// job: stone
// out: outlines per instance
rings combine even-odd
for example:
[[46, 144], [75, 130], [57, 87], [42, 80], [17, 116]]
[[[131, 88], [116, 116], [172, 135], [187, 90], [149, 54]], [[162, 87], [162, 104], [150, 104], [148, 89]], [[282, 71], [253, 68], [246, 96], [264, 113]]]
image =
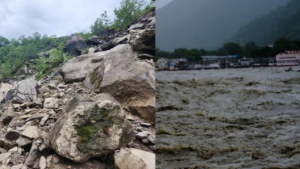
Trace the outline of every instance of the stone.
[[46, 169], [47, 166], [47, 162], [44, 156], [41, 156], [39, 163], [39, 168], [42, 169]]
[[0, 123], [4, 126], [8, 125], [16, 115], [14, 112], [13, 108], [9, 107], [11, 108], [9, 108], [1, 115], [0, 119]]
[[27, 157], [25, 162], [26, 166], [31, 167], [33, 167], [34, 166], [36, 161], [39, 160], [40, 156], [41, 156], [42, 152], [40, 152], [39, 148], [40, 144], [38, 142], [38, 145], [36, 140], [32, 145], [32, 146], [29, 153], [28, 157]]
[[153, 144], [155, 144], [155, 135], [154, 134], [150, 134], [148, 137], [148, 140]]
[[107, 42], [101, 45], [100, 44], [100, 48], [103, 50], [101, 51], [105, 51], [111, 49], [115, 46], [114, 43], [110, 42]]
[[25, 155], [25, 153], [24, 149], [20, 148], [19, 147], [18, 152], [20, 155]]
[[72, 34], [70, 38], [65, 44], [63, 48], [63, 51], [66, 52], [76, 55], [80, 55], [82, 50], [86, 48], [87, 44], [86, 46], [85, 40], [82, 37], [77, 34]]
[[4, 103], [12, 99], [13, 97], [13, 95], [15, 91], [12, 85], [5, 83], [1, 83], [0, 90], [0, 103]]
[[147, 131], [143, 131], [136, 134], [137, 139], [138, 138], [141, 139], [147, 138], [151, 133]]
[[44, 125], [48, 119], [49, 117], [48, 113], [47, 115], [46, 115], [41, 119], [40, 124], [41, 126], [45, 126]]
[[125, 169], [132, 169], [134, 165], [134, 169], [154, 169], [155, 167], [155, 154], [140, 150], [136, 149], [128, 148], [126, 149], [120, 149], [120, 151], [116, 151], [114, 155], [114, 159], [116, 167], [116, 168]]
[[23, 169], [23, 164], [19, 164], [18, 165], [14, 165], [9, 169]]
[[145, 144], [149, 144], [150, 143], [148, 139], [149, 138], [145, 138], [140, 140]]
[[7, 153], [0, 154], [0, 162], [4, 162], [5, 161], [11, 156], [11, 152], [7, 152]]
[[125, 114], [120, 104], [108, 94], [102, 93], [93, 97], [88, 97], [81, 95], [73, 98], [66, 106], [63, 114], [57, 121], [50, 131], [50, 142], [51, 146], [59, 155], [76, 162], [83, 162], [93, 157], [110, 153], [121, 147], [125, 147], [134, 137], [134, 133], [133, 128], [130, 123], [126, 119]]
[[1, 164], [0, 169], [10, 169], [12, 168], [6, 165], [2, 165]]
[[5, 138], [11, 141], [13, 141], [17, 140], [20, 136], [19, 132], [15, 130], [10, 130], [10, 132], [9, 130], [5, 136]]
[[7, 152], [12, 152], [10, 153], [17, 152], [18, 151], [18, 147], [15, 147], [11, 149]]
[[102, 39], [101, 38], [101, 37], [94, 35], [93, 35], [87, 39], [86, 42], [87, 45], [98, 45], [103, 43]]
[[146, 28], [148, 29], [138, 30], [130, 30], [129, 42], [128, 42], [134, 49], [139, 51], [146, 50], [150, 50], [154, 51], [155, 49], [155, 28]]
[[69, 85], [65, 85], [60, 83], [60, 85], [59, 83], [57, 87], [60, 88], [67, 88], [68, 86]]
[[126, 35], [122, 37], [117, 37], [113, 39], [112, 43], [115, 45], [121, 44], [122, 42], [126, 41], [127, 42], [129, 35]]
[[131, 25], [129, 29], [128, 30], [128, 31], [138, 29], [142, 29], [144, 25], [143, 23], [137, 23], [132, 25]]
[[37, 127], [35, 126], [30, 126], [28, 127], [21, 133], [22, 135], [32, 139], [34, 139], [39, 137], [39, 132]]
[[30, 78], [21, 81], [17, 84], [16, 91], [16, 95], [14, 96], [14, 100], [21, 103], [28, 102], [32, 102], [36, 97], [37, 99], [37, 91], [36, 86], [37, 88], [37, 82], [34, 77], [30, 77]]
[[58, 108], [58, 100], [55, 98], [46, 98], [44, 102], [44, 108], [51, 109]]

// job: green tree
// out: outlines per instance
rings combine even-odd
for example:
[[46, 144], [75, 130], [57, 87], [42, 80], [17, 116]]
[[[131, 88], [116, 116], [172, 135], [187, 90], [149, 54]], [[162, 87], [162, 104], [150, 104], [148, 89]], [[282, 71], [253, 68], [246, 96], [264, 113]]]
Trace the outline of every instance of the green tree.
[[144, 0], [122, 0], [120, 8], [114, 10], [114, 14], [116, 15], [116, 19], [114, 21], [114, 25], [113, 23], [112, 27], [117, 30], [124, 28], [129, 24], [135, 20], [140, 16], [141, 16], [144, 11], [145, 13], [145, 10], [149, 9], [149, 7], [153, 4], [151, 3], [147, 5], [146, 1]]
[[5, 46], [7, 46], [9, 44], [9, 40], [2, 36], [0, 36], [0, 47]]
[[99, 32], [110, 26], [111, 26], [111, 22], [108, 18], [107, 13], [105, 10], [104, 13], [101, 14], [100, 17], [95, 20], [94, 24], [93, 24], [90, 26], [91, 30], [91, 34], [93, 35], [97, 35]]

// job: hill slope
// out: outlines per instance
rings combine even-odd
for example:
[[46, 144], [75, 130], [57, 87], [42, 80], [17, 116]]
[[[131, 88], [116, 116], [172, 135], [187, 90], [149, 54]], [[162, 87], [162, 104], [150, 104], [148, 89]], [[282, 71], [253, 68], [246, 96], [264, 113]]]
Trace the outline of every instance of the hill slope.
[[244, 44], [248, 42], [253, 41], [259, 45], [264, 45], [271, 44], [277, 39], [283, 37], [294, 40], [300, 40], [300, 0], [291, 0], [286, 6], [278, 8], [266, 15], [256, 19], [252, 21], [248, 24], [242, 28], [235, 34], [231, 40], [240, 44]]
[[234, 0], [228, 0], [224, 1], [218, 0], [184, 0], [186, 1], [178, 0], [174, 0], [167, 5], [157, 10], [156, 14], [157, 16], [157, 37], [156, 46], [161, 49], [171, 51], [175, 48], [183, 47], [188, 48], [200, 48], [211, 49], [219, 47], [238, 31], [243, 26], [255, 18], [262, 16], [275, 9], [277, 5], [284, 5], [289, 1], [273, 0], [254, 0], [250, 1], [246, 0], [242, 0], [238, 1]]

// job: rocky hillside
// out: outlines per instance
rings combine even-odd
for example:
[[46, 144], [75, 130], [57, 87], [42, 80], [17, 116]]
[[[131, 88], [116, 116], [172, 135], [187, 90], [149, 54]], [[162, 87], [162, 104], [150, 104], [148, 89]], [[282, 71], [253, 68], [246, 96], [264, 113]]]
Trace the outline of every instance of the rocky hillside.
[[31, 168], [38, 168], [42, 169], [51, 168], [118, 168], [122, 169], [137, 168], [155, 168], [155, 156], [153, 152], [155, 148], [155, 96], [154, 65], [153, 61], [155, 48], [155, 9], [152, 9], [132, 23], [126, 30], [116, 31], [108, 29], [99, 33], [99, 36], [92, 36], [86, 41], [74, 33], [64, 46], [64, 51], [80, 56], [72, 58], [61, 67], [53, 71], [52, 74], [38, 81], [32, 76], [21, 81], [8, 81], [0, 86], [0, 168], [16, 169]]

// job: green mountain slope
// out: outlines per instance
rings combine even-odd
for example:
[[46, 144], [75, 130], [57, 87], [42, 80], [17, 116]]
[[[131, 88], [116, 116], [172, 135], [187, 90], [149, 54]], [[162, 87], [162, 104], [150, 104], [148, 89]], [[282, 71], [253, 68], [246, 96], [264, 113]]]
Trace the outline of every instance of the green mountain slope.
[[157, 26], [156, 35], [156, 46], [163, 50], [171, 51], [177, 48], [194, 48], [215, 49], [221, 46], [241, 28], [255, 18], [260, 17], [275, 9], [279, 5], [284, 5], [289, 1], [275, 0], [225, 0], [173, 0], [172, 2], [156, 11], [156, 28]]
[[284, 37], [293, 40], [300, 40], [300, 0], [291, 0], [289, 3], [282, 7], [278, 7], [276, 10], [272, 11], [268, 14], [259, 18], [255, 19], [245, 26], [238, 31], [230, 40], [237, 43], [244, 44], [248, 42], [253, 41], [257, 44], [262, 46], [275, 43], [273, 42], [280, 38]]

